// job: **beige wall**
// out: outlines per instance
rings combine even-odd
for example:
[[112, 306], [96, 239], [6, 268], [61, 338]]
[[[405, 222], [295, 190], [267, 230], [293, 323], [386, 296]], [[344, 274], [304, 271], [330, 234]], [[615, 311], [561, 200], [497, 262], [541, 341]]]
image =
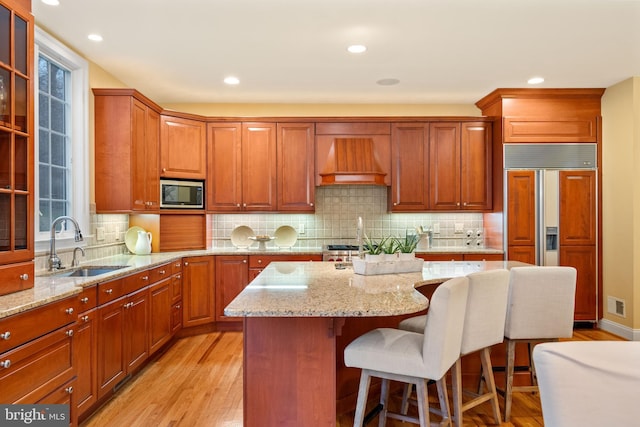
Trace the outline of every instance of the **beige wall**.
[[[633, 185], [640, 181], [640, 170], [637, 166], [640, 162], [640, 117], [638, 109], [640, 105], [640, 77], [634, 77], [607, 88], [602, 100], [603, 132], [602, 170], [603, 180], [603, 206], [602, 210], [603, 232], [603, 298], [605, 323], [609, 321], [626, 327], [627, 336], [640, 327], [640, 277], [639, 273], [640, 261], [637, 256], [640, 248], [640, 185]], [[607, 312], [607, 300], [609, 296], [624, 300], [626, 304], [626, 318]]]

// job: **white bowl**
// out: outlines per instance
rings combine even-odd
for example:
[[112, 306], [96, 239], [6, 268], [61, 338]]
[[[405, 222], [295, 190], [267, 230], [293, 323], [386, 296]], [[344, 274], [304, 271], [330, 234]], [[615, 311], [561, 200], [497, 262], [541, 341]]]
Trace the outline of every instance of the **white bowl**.
[[255, 235], [254, 231], [250, 227], [242, 225], [244, 226], [239, 226], [234, 229], [231, 234], [231, 240], [232, 244], [238, 248], [247, 248], [253, 243], [250, 237], [254, 237]]
[[142, 227], [136, 226], [132, 226], [126, 231], [125, 236], [125, 244], [128, 250], [133, 254], [135, 254], [135, 249], [138, 237], [138, 232], [140, 231], [147, 232]]
[[293, 227], [286, 225], [278, 227], [274, 233], [274, 244], [280, 248], [290, 248], [296, 243], [297, 239], [297, 232]]

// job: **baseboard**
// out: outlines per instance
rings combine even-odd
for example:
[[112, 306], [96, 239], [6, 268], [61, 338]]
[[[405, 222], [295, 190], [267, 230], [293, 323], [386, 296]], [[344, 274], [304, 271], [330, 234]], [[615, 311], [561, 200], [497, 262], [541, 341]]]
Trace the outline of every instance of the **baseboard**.
[[603, 330], [619, 336], [628, 340], [633, 341], [640, 341], [640, 330], [635, 330], [627, 326], [625, 326], [607, 319], [601, 319], [598, 324], [599, 328]]

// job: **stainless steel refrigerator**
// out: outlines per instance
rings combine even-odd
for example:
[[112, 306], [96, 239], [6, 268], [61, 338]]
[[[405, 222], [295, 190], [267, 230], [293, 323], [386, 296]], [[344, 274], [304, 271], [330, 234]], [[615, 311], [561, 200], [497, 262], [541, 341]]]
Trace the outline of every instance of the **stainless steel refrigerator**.
[[576, 294], [576, 321], [597, 321], [597, 264], [598, 243], [597, 180], [597, 144], [520, 144], [504, 144], [505, 206], [505, 246], [510, 260], [517, 260], [538, 265], [568, 265], [578, 268], [578, 282]]

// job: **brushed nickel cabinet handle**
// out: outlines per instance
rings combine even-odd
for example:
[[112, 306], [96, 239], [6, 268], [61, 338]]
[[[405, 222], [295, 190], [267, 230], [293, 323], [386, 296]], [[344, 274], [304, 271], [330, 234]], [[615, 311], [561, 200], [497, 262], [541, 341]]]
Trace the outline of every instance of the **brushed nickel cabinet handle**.
[[166, 273], [165, 270], [161, 270], [160, 269], [159, 274], [164, 275]]
[[245, 259], [243, 259], [243, 263], [245, 263], [246, 265], [247, 261], [246, 259]]
[[187, 266], [190, 264], [188, 262], [184, 262], [184, 265]]
[[74, 313], [74, 309], [73, 308], [69, 308], [64, 311], [68, 314], [72, 314]]
[[20, 279], [25, 281], [29, 279], [29, 275], [25, 273], [19, 276]]
[[86, 315], [82, 317], [82, 321], [84, 322], [88, 322], [89, 321], [89, 317], [90, 316]]
[[74, 335], [74, 331], [73, 330], [70, 330], [66, 331], [66, 334], [68, 337], [72, 337]]
[[144, 281], [148, 281], [149, 280], [149, 276], [143, 276], [141, 279]]
[[0, 361], [0, 367], [7, 369], [11, 366], [11, 361], [9, 359], [5, 359], [7, 360]]
[[67, 394], [72, 394], [73, 392], [73, 387], [71, 386], [66, 388], [65, 387], [65, 392], [69, 393]]
[[113, 289], [106, 289], [104, 292], [107, 294], [111, 294], [113, 293]]
[[9, 340], [11, 336], [11, 332], [9, 331], [7, 331], [3, 333], [0, 333], [0, 339], [5, 340]]
[[89, 302], [89, 298], [88, 297], [84, 297], [80, 299], [80, 302], [84, 304], [87, 304]]

